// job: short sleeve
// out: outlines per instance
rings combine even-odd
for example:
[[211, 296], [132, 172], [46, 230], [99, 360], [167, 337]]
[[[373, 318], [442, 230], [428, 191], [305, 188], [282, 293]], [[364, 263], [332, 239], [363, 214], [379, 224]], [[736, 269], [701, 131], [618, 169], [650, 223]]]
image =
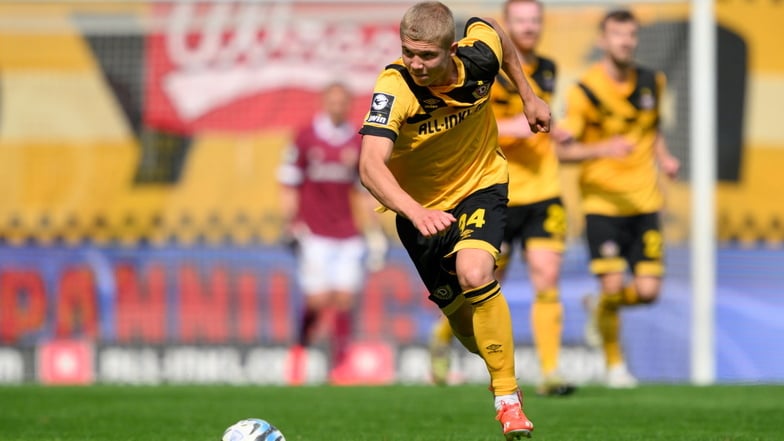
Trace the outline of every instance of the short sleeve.
[[477, 17], [473, 17], [467, 21], [465, 29], [465, 37], [460, 42], [461, 45], [467, 46], [476, 41], [480, 41], [486, 45], [492, 52], [495, 56], [497, 64], [500, 66], [503, 58], [503, 51], [500, 37], [494, 28], [487, 22]]
[[392, 140], [396, 140], [401, 128], [412, 111], [412, 107], [416, 102], [405, 81], [396, 69], [385, 69], [379, 76], [375, 85], [369, 108], [359, 134], [385, 137]]

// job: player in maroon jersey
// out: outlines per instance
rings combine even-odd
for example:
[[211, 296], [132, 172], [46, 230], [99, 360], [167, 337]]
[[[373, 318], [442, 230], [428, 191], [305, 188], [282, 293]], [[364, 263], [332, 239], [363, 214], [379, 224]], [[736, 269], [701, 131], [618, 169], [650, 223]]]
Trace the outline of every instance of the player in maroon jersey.
[[[298, 131], [278, 171], [278, 179], [281, 184], [282, 205], [286, 234], [296, 240], [299, 260], [298, 276], [301, 288], [305, 295], [304, 308], [299, 328], [298, 345], [294, 352], [295, 364], [300, 364], [302, 349], [310, 344], [317, 324], [328, 317], [333, 320], [331, 336], [332, 362], [331, 381], [341, 383], [345, 374], [344, 362], [351, 336], [352, 312], [356, 295], [363, 283], [366, 268], [376, 269], [382, 261], [386, 248], [386, 242], [380, 230], [375, 213], [363, 216], [368, 224], [365, 235], [369, 239], [367, 245], [354, 214], [371, 210], [376, 203], [358, 183], [358, 162], [361, 140], [357, 129], [348, 119], [352, 98], [345, 86], [335, 83], [325, 88], [322, 97], [322, 109], [314, 115], [312, 122]], [[294, 382], [301, 382], [301, 366], [295, 366]]]

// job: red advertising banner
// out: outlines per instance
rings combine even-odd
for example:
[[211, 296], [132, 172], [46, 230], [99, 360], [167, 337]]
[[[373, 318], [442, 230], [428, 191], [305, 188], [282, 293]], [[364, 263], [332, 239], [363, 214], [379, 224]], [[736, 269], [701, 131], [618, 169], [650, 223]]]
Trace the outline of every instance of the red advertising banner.
[[[28, 346], [54, 340], [81, 340], [127, 344], [253, 344], [290, 345], [302, 300], [294, 273], [295, 259], [287, 250], [272, 248], [223, 249], [153, 248], [139, 247], [134, 249], [105, 248], [100, 253], [88, 248], [47, 248], [50, 258], [42, 264], [41, 249], [14, 249], [0, 254], [0, 345]], [[425, 342], [430, 323], [439, 313], [428, 300], [420, 281], [401, 253], [392, 253], [385, 269], [368, 274], [356, 314], [357, 333], [367, 340], [390, 340], [407, 344]]]
[[[357, 97], [356, 118], [362, 118], [376, 77], [384, 66], [399, 57], [398, 14], [384, 13], [391, 6], [351, 4], [351, 14], [345, 13], [346, 6], [323, 4], [317, 6], [277, 2], [272, 3], [244, 2], [240, 4], [176, 2], [156, 5], [154, 12], [155, 19], [164, 23], [163, 32], [150, 34], [147, 43], [147, 70], [144, 119], [148, 126], [177, 133], [188, 134], [203, 131], [250, 131], [303, 124], [316, 104], [319, 91], [329, 83], [340, 81], [350, 87]], [[368, 9], [367, 15], [357, 9]]]

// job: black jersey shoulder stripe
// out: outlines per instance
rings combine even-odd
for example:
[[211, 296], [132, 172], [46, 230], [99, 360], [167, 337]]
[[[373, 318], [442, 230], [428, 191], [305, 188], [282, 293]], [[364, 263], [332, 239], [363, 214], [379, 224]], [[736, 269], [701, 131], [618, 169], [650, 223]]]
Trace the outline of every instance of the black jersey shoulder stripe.
[[602, 107], [601, 102], [598, 98], [593, 92], [586, 84], [582, 82], [578, 82], [577, 85], [583, 92], [593, 106], [601, 109]]
[[[465, 66], [467, 80], [479, 80], [487, 82], [492, 81], [499, 71], [501, 66], [495, 54], [488, 44], [482, 41], [475, 41], [472, 45], [458, 47], [457, 54]], [[484, 20], [478, 17], [472, 17], [466, 23], [463, 34], [466, 35], [470, 26], [475, 23], [479, 22], [483, 23], [489, 27], [493, 28], [491, 24]]]
[[656, 79], [656, 71], [640, 66], [636, 67], [636, 68], [636, 73], [637, 83], [632, 93], [627, 98], [630, 103], [639, 109], [641, 100], [640, 101], [641, 92], [646, 89], [654, 93], [658, 100], [659, 94]]
[[463, 63], [465, 71], [465, 75], [464, 84], [460, 87], [454, 89], [447, 93], [449, 97], [459, 102], [471, 105], [485, 95], [476, 93], [478, 87], [488, 88], [493, 84], [500, 69], [500, 65], [496, 56], [492, 49], [485, 43], [481, 41], [477, 41], [469, 46], [462, 46], [457, 48], [457, 56]]
[[548, 58], [539, 56], [537, 59], [537, 65], [536, 70], [532, 73], [531, 77], [537, 84], [542, 91], [550, 93], [553, 93], [554, 89], [554, 81], [556, 74], [556, 65], [553, 60]]
[[501, 67], [494, 51], [484, 41], [476, 41], [471, 45], [458, 47], [457, 51], [457, 55], [463, 63], [466, 71], [466, 80], [490, 81], [497, 75]]

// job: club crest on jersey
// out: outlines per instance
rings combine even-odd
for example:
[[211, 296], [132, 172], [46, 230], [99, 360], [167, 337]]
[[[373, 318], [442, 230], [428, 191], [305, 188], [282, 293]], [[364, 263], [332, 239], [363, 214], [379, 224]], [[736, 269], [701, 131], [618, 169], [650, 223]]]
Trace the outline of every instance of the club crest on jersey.
[[483, 97], [487, 95], [490, 89], [490, 84], [484, 83], [486, 84], [481, 84], [473, 91], [472, 96], [476, 99], [482, 98]]
[[646, 110], [650, 110], [654, 108], [656, 101], [651, 89], [647, 88], [642, 88], [640, 91], [640, 95], [638, 104], [640, 109]]
[[391, 110], [395, 100], [395, 96], [383, 93], [375, 93], [372, 99], [370, 112], [368, 114], [366, 122], [386, 125], [388, 123]]

